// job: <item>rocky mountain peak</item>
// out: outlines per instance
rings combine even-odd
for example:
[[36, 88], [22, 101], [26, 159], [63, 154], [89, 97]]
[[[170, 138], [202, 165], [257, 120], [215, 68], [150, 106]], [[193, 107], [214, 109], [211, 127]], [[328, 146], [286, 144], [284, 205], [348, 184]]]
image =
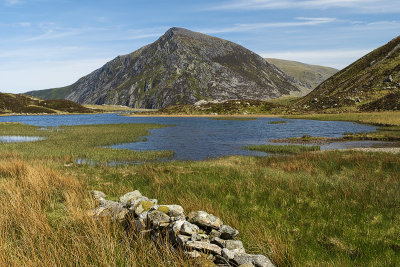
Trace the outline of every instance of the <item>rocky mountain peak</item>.
[[139, 108], [162, 108], [169, 105], [184, 104], [192, 104], [200, 100], [265, 99], [277, 98], [283, 95], [287, 95], [300, 90], [289, 82], [290, 77], [258, 55], [239, 45], [229, 41], [181, 28], [171, 28], [155, 42], [140, 49], [128, 55], [120, 56], [109, 62], [101, 68], [82, 78], [68, 88], [64, 98], [80, 103], [111, 104], [120, 104]]

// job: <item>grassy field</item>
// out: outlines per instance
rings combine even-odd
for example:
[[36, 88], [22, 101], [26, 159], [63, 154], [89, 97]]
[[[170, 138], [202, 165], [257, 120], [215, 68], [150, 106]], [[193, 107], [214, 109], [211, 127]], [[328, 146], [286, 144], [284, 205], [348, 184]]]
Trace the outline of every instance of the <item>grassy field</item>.
[[294, 119], [298, 118], [299, 119], [310, 119], [314, 120], [335, 121], [351, 121], [361, 123], [378, 125], [385, 126], [400, 126], [400, 111], [392, 111], [388, 112], [375, 112], [353, 113], [329, 114], [319, 114], [297, 115], [290, 115], [285, 117]]
[[275, 153], [292, 154], [304, 152], [315, 151], [319, 151], [321, 147], [317, 146], [312, 146], [292, 145], [251, 145], [244, 148], [246, 149], [255, 151], [259, 151], [269, 153]]
[[148, 133], [148, 129], [158, 127], [154, 125], [99, 125], [50, 128], [44, 131], [32, 126], [17, 124], [1, 124], [0, 135], [13, 135], [18, 134], [47, 137], [44, 141], [16, 144], [0, 144], [0, 266], [18, 265], [29, 266], [57, 265], [104, 266], [192, 266], [196, 264], [166, 250], [156, 253], [156, 247], [149, 240], [127, 237], [126, 232], [117, 225], [93, 220], [86, 215], [86, 210], [94, 205], [88, 193], [90, 189], [102, 190], [113, 199], [137, 188], [145, 195], [157, 199], [164, 204], [181, 204], [186, 211], [205, 210], [222, 218], [225, 223], [237, 228], [248, 252], [268, 255], [277, 266], [400, 266], [400, 177], [400, 156], [385, 153], [337, 152], [305, 153], [275, 157], [232, 157], [196, 162], [172, 162], [117, 166], [68, 164], [78, 157], [90, 158], [103, 163], [110, 160], [149, 160], [169, 153], [159, 152], [142, 153], [102, 148], [97, 147], [123, 142], [131, 142]]
[[139, 152], [130, 150], [112, 149], [106, 147], [116, 144], [134, 142], [144, 140], [145, 136], [149, 134], [148, 130], [161, 127], [153, 124], [129, 124], [107, 125], [92, 125], [72, 126], [52, 127], [41, 129], [39, 127], [14, 123], [8, 123], [4, 124], [0, 124], [0, 135], [12, 135], [35, 136], [45, 137], [45, 140], [34, 142], [1, 144], [3, 150], [18, 153], [25, 158], [31, 159], [33, 158], [61, 160], [66, 163], [70, 163], [80, 159], [88, 160], [95, 163], [120, 162], [136, 162], [154, 160], [163, 157], [170, 157], [174, 153], [170, 151], [153, 151]]

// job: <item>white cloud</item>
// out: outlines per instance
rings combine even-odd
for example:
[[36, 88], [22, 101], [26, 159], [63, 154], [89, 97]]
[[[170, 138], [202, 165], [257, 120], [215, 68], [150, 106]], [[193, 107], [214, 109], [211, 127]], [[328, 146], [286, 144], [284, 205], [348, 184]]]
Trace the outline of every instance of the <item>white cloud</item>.
[[21, 0], [4, 0], [5, 5], [8, 6], [13, 6], [18, 5], [23, 3], [23, 1]]
[[233, 27], [217, 28], [201, 29], [200, 32], [211, 34], [219, 33], [238, 32], [244, 32], [268, 28], [276, 28], [291, 27], [312, 26], [329, 23], [333, 22], [337, 19], [333, 18], [315, 18], [297, 17], [297, 21], [285, 22], [262, 23], [242, 24], [235, 24]]
[[303, 51], [283, 51], [263, 52], [259, 53], [262, 57], [267, 58], [276, 58], [297, 61], [310, 64], [320, 65], [333, 67], [338, 69], [342, 69], [373, 50], [373, 49], [342, 49], [340, 50], [325, 50]]
[[263, 9], [295, 9], [299, 8], [306, 9], [317, 9], [340, 8], [350, 8], [354, 11], [373, 13], [391, 13], [400, 11], [400, 6], [398, 0], [235, 0], [231, 1], [228, 1], [222, 4], [216, 5], [210, 8], [213, 10], [235, 10], [252, 9], [256, 10]]

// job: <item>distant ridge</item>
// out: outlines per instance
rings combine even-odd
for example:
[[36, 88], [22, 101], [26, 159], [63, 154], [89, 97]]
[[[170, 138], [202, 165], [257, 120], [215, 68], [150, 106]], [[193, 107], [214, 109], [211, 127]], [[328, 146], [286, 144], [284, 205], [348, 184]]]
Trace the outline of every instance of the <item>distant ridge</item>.
[[75, 83], [67, 87], [38, 91], [32, 91], [27, 94], [48, 99], [63, 98], [83, 104], [116, 104], [139, 108], [162, 108], [170, 105], [185, 104], [192, 104], [200, 100], [260, 99], [271, 99], [286, 95], [297, 94], [301, 91], [289, 81], [294, 79], [256, 54], [234, 43], [218, 38], [180, 28], [171, 28], [155, 42], [127, 55], [120, 56], [107, 63], [103, 67], [80, 79]]
[[327, 80], [320, 85], [308, 95], [298, 101], [297, 105], [306, 110], [324, 110], [342, 108], [349, 108], [355, 110], [367, 111], [382, 110], [400, 110], [400, 36], [394, 39], [385, 45], [376, 49], [350, 65]]
[[0, 114], [9, 114], [13, 113], [20, 114], [30, 113], [33, 114], [40, 114], [45, 113], [49, 114], [58, 113], [92, 113], [95, 111], [92, 109], [86, 108], [78, 104], [68, 100], [42, 100], [29, 96], [18, 94], [4, 93], [0, 93]]
[[301, 91], [298, 96], [303, 96], [309, 93], [314, 89], [320, 84], [326, 80], [339, 71], [334, 68], [316, 65], [307, 64], [295, 61], [271, 58], [266, 58], [267, 62], [272, 63], [287, 74], [295, 78], [293, 85], [300, 89]]

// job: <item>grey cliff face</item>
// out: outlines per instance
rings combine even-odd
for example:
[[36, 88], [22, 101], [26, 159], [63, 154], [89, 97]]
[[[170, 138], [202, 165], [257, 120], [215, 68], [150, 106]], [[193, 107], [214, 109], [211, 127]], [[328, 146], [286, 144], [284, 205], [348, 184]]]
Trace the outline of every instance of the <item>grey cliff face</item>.
[[160, 108], [176, 104], [192, 104], [200, 100], [261, 99], [269, 99], [298, 92], [299, 90], [288, 81], [292, 78], [256, 54], [234, 43], [217, 38], [179, 28], [172, 28], [155, 42], [128, 55], [120, 56], [109, 62], [101, 68], [82, 78], [71, 86], [71, 90], [66, 99], [85, 104], [112, 104], [125, 105], [138, 108]]

